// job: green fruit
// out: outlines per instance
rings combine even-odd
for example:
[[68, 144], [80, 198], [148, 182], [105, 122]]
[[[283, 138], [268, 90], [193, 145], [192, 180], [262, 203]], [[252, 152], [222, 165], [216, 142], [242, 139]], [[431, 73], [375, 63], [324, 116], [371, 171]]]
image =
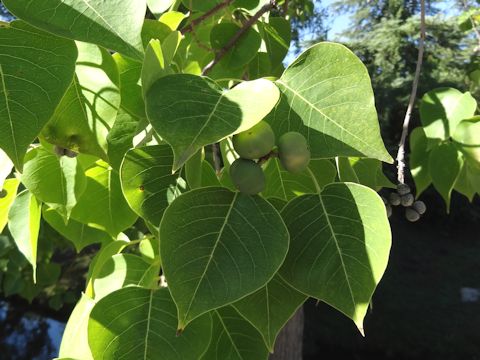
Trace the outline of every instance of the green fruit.
[[265, 187], [265, 176], [262, 169], [260, 165], [255, 162], [251, 160], [239, 158], [233, 162], [230, 168], [230, 175], [233, 183], [237, 189], [241, 192], [249, 195], [253, 195], [263, 191]]
[[413, 205], [414, 201], [414, 196], [411, 194], [406, 194], [401, 197], [401, 202], [402, 206], [407, 207], [409, 207]]
[[389, 196], [389, 201], [391, 205], [396, 206], [400, 205], [401, 203], [401, 198], [399, 194], [394, 192], [391, 192]]
[[303, 171], [307, 168], [310, 161], [311, 155], [306, 138], [301, 134], [297, 132], [287, 132], [279, 139], [278, 148], [279, 158], [284, 168], [288, 171], [294, 173], [298, 173]]
[[422, 201], [415, 201], [413, 204], [413, 208], [421, 215], [423, 215], [426, 211], [426, 206], [424, 202]]
[[275, 145], [275, 136], [273, 131], [269, 124], [263, 121], [262, 121], [248, 130], [242, 132], [233, 136], [233, 147], [240, 157], [246, 159], [258, 159], [270, 153]]
[[406, 211], [405, 216], [406, 214], [406, 219], [411, 222], [415, 222], [419, 220], [420, 219], [420, 215], [415, 209], [411, 208], [407, 208]]

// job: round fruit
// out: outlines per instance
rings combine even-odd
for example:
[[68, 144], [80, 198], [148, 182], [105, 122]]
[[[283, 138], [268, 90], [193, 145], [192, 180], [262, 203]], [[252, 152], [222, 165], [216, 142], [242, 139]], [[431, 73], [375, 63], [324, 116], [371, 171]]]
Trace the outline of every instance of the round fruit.
[[400, 205], [401, 203], [401, 197], [397, 193], [393, 192], [389, 194], [389, 201], [391, 205], [396, 206]]
[[397, 192], [401, 195], [406, 195], [412, 192], [410, 188], [407, 184], [401, 183], [397, 185]]
[[239, 158], [233, 162], [230, 168], [230, 175], [233, 183], [237, 189], [241, 192], [246, 194], [253, 195], [258, 193], [264, 190], [265, 186], [265, 176], [262, 169], [260, 165], [255, 162], [251, 160]]
[[413, 204], [413, 208], [421, 215], [423, 215], [426, 211], [426, 206], [424, 202], [422, 201], [415, 201]]
[[420, 219], [420, 215], [415, 209], [411, 208], [407, 208], [406, 211], [405, 216], [406, 214], [406, 219], [411, 222], [415, 222], [419, 220]]
[[246, 159], [258, 159], [270, 153], [275, 145], [275, 136], [273, 131], [269, 124], [264, 121], [262, 121], [248, 130], [242, 132], [233, 136], [233, 147], [240, 157]]
[[411, 194], [406, 194], [401, 197], [401, 202], [402, 206], [407, 207], [409, 207], [413, 205], [414, 201], [414, 196]]
[[311, 155], [306, 138], [301, 134], [297, 132], [288, 132], [281, 136], [278, 143], [278, 148], [279, 158], [284, 168], [288, 171], [294, 173], [298, 173], [304, 171], [307, 167], [310, 161]]

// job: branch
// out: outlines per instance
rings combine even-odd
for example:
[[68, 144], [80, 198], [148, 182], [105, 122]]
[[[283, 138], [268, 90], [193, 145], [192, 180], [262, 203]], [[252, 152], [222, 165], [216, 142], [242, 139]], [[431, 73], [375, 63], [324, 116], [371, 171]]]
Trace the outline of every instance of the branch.
[[215, 14], [224, 8], [230, 5], [234, 0], [226, 0], [222, 2], [221, 2], [198, 18], [193, 20], [190, 24], [181, 30], [181, 34], [185, 34], [194, 30], [195, 27]]
[[202, 70], [202, 75], [206, 75], [212, 70], [215, 65], [219, 63], [222, 58], [228, 53], [245, 33], [266, 13], [275, 7], [276, 7], [276, 0], [272, 0], [267, 4], [266, 4], [253, 16], [246, 22], [230, 40], [227, 44], [216, 53], [215, 58]]
[[423, 60], [425, 37], [425, 0], [421, 0], [421, 17], [420, 36], [417, 62], [414, 80], [407, 110], [404, 119], [402, 133], [396, 160], [397, 160], [397, 176], [399, 183], [405, 183], [405, 144], [408, 133], [408, 129], [417, 93], [419, 79]]

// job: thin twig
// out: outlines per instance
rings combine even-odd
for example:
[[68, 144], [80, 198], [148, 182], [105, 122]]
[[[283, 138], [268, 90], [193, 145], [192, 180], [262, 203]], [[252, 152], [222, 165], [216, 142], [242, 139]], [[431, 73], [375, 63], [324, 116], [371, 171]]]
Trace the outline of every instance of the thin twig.
[[275, 7], [276, 7], [276, 1], [272, 0], [267, 4], [266, 4], [253, 16], [247, 21], [244, 24], [237, 32], [229, 41], [229, 42], [216, 53], [215, 58], [202, 70], [202, 75], [206, 75], [212, 70], [215, 65], [219, 63], [222, 58], [228, 53], [245, 33], [266, 13]]
[[397, 176], [399, 183], [405, 183], [405, 143], [407, 138], [410, 120], [416, 98], [419, 80], [423, 59], [426, 28], [425, 23], [425, 0], [421, 0], [421, 15], [420, 36], [417, 62], [414, 80], [407, 110], [404, 119], [402, 133], [396, 160], [397, 160]]
[[[472, 25], [472, 29], [474, 30], [477, 40], [478, 45], [476, 50], [479, 50], [480, 48], [480, 32], [478, 29], [477, 24], [475, 20], [472, 15], [469, 15], [469, 19]], [[465, 10], [465, 11], [469, 11], [469, 8], [467, 3], [466, 0], [463, 0], [463, 6]]]
[[221, 2], [198, 18], [193, 20], [190, 24], [181, 30], [181, 34], [185, 34], [194, 30], [195, 27], [215, 14], [224, 8], [230, 5], [234, 0], [226, 0], [222, 2]]

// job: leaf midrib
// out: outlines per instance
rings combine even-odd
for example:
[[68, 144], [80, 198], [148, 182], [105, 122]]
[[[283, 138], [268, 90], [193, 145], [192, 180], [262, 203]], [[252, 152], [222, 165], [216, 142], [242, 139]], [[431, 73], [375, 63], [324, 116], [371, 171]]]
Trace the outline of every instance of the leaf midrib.
[[[204, 270], [199, 280], [194, 292], [192, 296], [186, 312], [185, 313], [183, 319], [183, 323], [186, 320], [199, 288], [204, 279], [214, 255], [216, 249], [219, 243], [226, 225], [227, 224], [234, 205], [237, 199], [239, 193], [236, 192], [233, 198], [229, 208], [225, 217], [225, 220], [222, 225], [219, 231], [217, 238], [213, 247], [211, 253]], [[183, 324], [184, 327], [187, 324]]]
[[335, 125], [357, 140], [375, 153], [377, 153], [376, 149], [356, 135], [345, 128], [333, 119], [321, 111], [317, 106], [312, 103], [307, 99], [300, 93], [294, 89], [292, 88], [283, 81], [281, 80], [277, 80], [277, 83], [281, 84], [284, 86], [296, 96], [297, 96], [309, 106], [330, 121]]
[[13, 145], [14, 145], [15, 159], [17, 164], [19, 164], [20, 163], [18, 155], [17, 144], [16, 145], [15, 135], [12, 118], [11, 115], [7, 90], [5, 82], [4, 74], [2, 65], [0, 63], [0, 76], [2, 79], [2, 87], [4, 94], [6, 106], [10, 127]]
[[334, 232], [333, 226], [330, 221], [329, 215], [326, 208], [322, 198], [322, 194], [318, 194], [318, 196], [323, 212], [324, 212], [327, 223], [332, 235], [332, 239], [333, 239], [338, 252], [341, 263], [342, 269], [344, 273], [346, 282], [348, 287], [351, 298], [354, 308], [355, 310], [356, 306], [356, 303], [347, 272], [347, 270], [343, 259], [343, 255], [338, 242], [335, 231]]

